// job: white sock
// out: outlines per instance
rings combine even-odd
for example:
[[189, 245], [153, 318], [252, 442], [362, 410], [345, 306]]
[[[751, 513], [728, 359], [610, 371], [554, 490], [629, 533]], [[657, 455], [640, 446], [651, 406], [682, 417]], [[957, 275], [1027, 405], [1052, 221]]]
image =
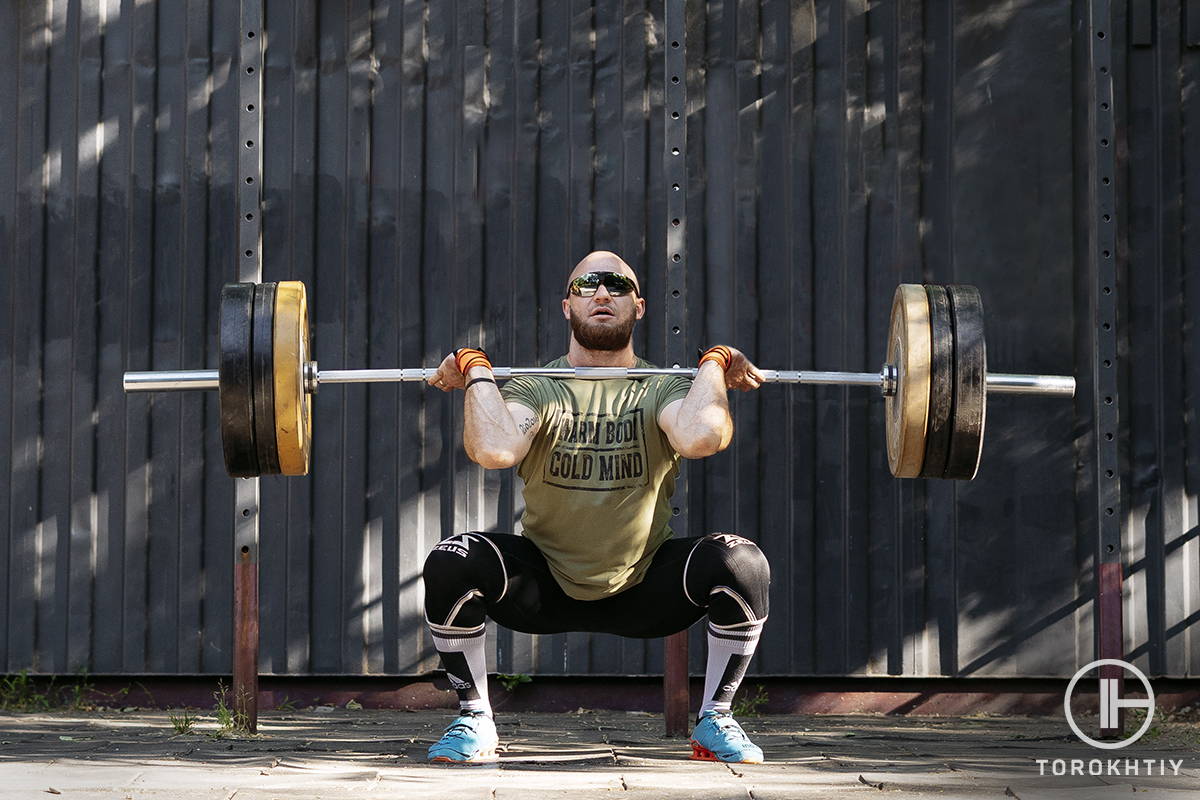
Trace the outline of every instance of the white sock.
[[483, 713], [492, 716], [492, 710], [489, 702], [486, 667], [485, 626], [481, 625], [474, 629], [455, 629], [439, 626], [435, 629], [431, 624], [432, 639], [439, 654], [448, 679], [458, 694], [461, 712]]
[[732, 700], [744, 676], [758, 642], [765, 619], [728, 626], [719, 626], [709, 621], [707, 639], [708, 651], [703, 704], [700, 709], [700, 714], [712, 710], [722, 713], [730, 713]]

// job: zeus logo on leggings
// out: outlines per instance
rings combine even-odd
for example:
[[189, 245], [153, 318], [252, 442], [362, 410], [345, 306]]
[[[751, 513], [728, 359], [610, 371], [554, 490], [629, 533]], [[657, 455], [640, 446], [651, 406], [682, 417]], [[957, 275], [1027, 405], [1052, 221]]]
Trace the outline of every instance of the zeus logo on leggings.
[[466, 534], [461, 534], [442, 541], [432, 548], [436, 551], [442, 551], [452, 553], [461, 557], [466, 558], [468, 555], [469, 548], [472, 537]]

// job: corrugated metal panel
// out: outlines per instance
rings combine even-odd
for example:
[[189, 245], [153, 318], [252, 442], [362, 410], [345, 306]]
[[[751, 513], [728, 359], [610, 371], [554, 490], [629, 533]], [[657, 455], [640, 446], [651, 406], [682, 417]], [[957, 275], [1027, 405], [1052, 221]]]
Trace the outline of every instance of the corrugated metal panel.
[[1128, 357], [1122, 363], [1122, 436], [1127, 464], [1122, 480], [1126, 518], [1127, 643], [1136, 663], [1153, 673], [1200, 673], [1200, 507], [1200, 426], [1196, 425], [1200, 390], [1200, 352], [1194, 320], [1200, 308], [1200, 250], [1197, 246], [1197, 188], [1200, 121], [1194, 95], [1200, 76], [1200, 50], [1185, 34], [1200, 12], [1193, 3], [1160, 3], [1156, 8], [1130, 9], [1144, 18], [1149, 36], [1127, 51], [1124, 67], [1129, 125], [1122, 144], [1128, 151], [1127, 217], [1128, 257], [1120, 295], [1128, 321]]
[[[224, 673], [230, 668], [233, 487], [222, 468], [214, 395], [124, 396], [122, 370], [215, 366], [216, 293], [236, 276], [237, 0], [142, 5], [92, 1], [0, 5], [0, 476], [0, 669], [108, 673]], [[1086, 113], [1074, 50], [1078, 11], [1065, 4], [727, 1], [689, 8], [689, 333], [696, 344], [729, 340], [767, 367], [873, 370], [881, 363], [891, 290], [901, 280], [977, 283], [989, 311], [989, 360], [996, 371], [1086, 372], [1077, 343], [1088, 333], [1074, 136]], [[542, 363], [563, 351], [567, 331], [557, 308], [563, 274], [589, 248], [615, 249], [640, 268], [652, 309], [636, 335], [641, 352], [663, 357], [662, 3], [371, 2], [267, 4], [264, 129], [264, 279], [304, 279], [311, 291], [314, 346], [324, 368], [432, 364], [459, 343], [484, 343], [498, 363]], [[771, 387], [733, 400], [738, 433], [730, 451], [689, 467], [689, 517], [696, 533], [731, 529], [760, 541], [773, 563], [772, 615], [754, 668], [759, 674], [1068, 675], [1091, 656], [1092, 531], [1075, 506], [1090, 403], [1000, 398], [990, 405], [985, 463], [972, 484], [892, 480], [887, 474], [880, 399], [863, 390]], [[420, 563], [436, 539], [469, 528], [510, 529], [522, 510], [514, 475], [479, 471], [461, 452], [461, 400], [413, 387], [357, 386], [319, 393], [313, 475], [262, 480], [262, 668], [269, 673], [411, 674], [434, 668], [421, 621]], [[1196, 486], [1200, 483], [1197, 347], [1197, 202], [1187, 203], [1198, 119], [1184, 98], [1199, 77], [1195, 50], [1180, 39], [1180, 4], [1149, 6], [1152, 38], [1120, 45], [1125, 203], [1123, 403], [1129, 648], [1153, 674], [1193, 675], [1200, 660]], [[658, 672], [662, 643], [583, 635], [534, 637], [493, 630], [494, 667], [505, 672], [596, 674]], [[703, 669], [701, 636], [693, 633], [692, 668]]]

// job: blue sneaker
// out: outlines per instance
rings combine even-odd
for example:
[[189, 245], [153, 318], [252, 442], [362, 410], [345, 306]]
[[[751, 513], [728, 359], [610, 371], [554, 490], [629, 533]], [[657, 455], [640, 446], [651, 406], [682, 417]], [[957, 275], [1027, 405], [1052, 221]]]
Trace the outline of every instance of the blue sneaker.
[[762, 750], [751, 742], [741, 727], [730, 714], [723, 714], [710, 710], [702, 714], [692, 734], [691, 743], [693, 751], [691, 759], [740, 763], [762, 763], [764, 759]]
[[458, 717], [447, 727], [439, 741], [429, 748], [428, 757], [431, 762], [466, 763], [473, 764], [497, 762], [498, 736], [494, 722], [489, 715], [474, 713], [467, 713]]

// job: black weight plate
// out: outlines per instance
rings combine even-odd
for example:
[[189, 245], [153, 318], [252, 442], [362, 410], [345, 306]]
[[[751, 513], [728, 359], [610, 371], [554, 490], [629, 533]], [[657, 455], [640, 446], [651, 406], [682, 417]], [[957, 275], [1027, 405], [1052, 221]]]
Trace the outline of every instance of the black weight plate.
[[261, 283], [256, 286], [253, 321], [253, 344], [252, 348], [256, 446], [260, 474], [280, 474], [279, 458], [275, 427], [274, 383], [274, 314], [276, 283]]
[[254, 422], [254, 406], [252, 354], [254, 283], [225, 284], [221, 292], [219, 332], [219, 398], [222, 442], [227, 472], [234, 477], [253, 477], [259, 473]]
[[986, 408], [986, 356], [983, 305], [978, 291], [974, 286], [951, 285], [947, 287], [954, 330], [954, 394], [952, 431], [944, 478], [971, 480], [977, 472], [983, 444]]
[[926, 445], [921, 477], [942, 478], [945, 472], [952, 428], [954, 393], [954, 332], [947, 291], [942, 285], [925, 285], [929, 303], [931, 336], [930, 397], [926, 436]]

